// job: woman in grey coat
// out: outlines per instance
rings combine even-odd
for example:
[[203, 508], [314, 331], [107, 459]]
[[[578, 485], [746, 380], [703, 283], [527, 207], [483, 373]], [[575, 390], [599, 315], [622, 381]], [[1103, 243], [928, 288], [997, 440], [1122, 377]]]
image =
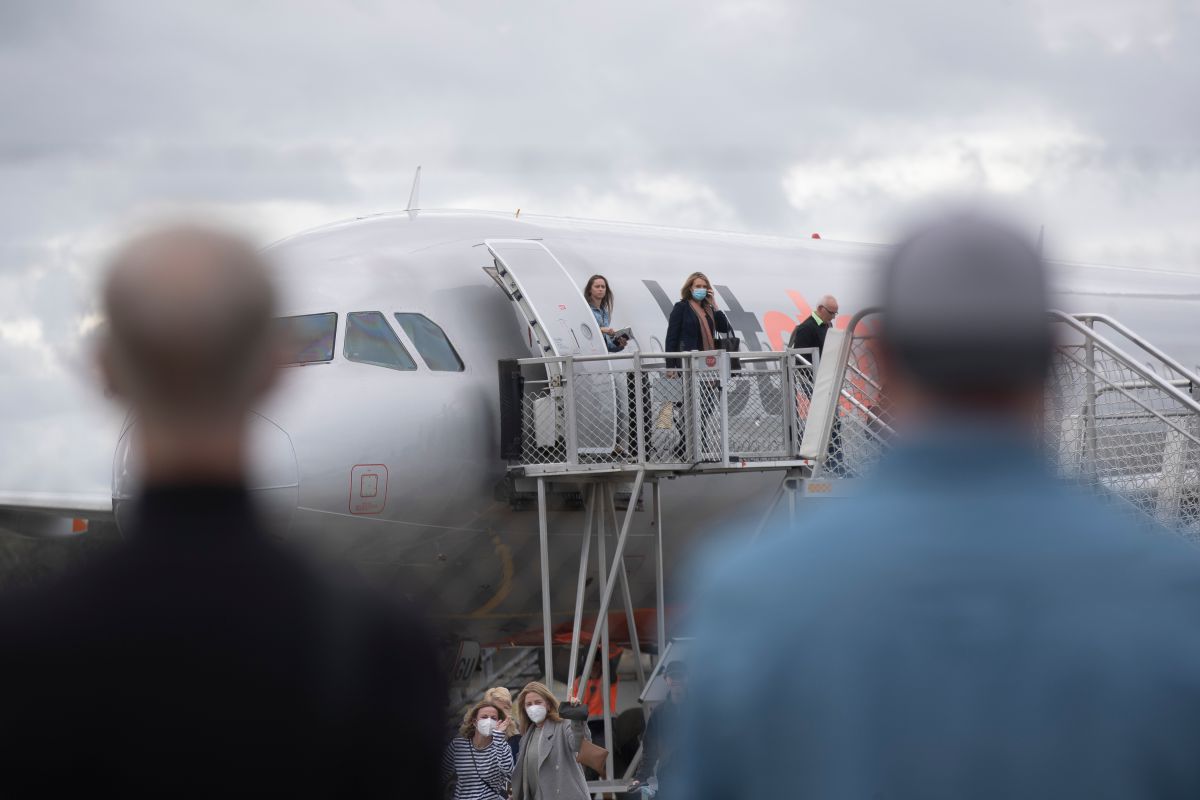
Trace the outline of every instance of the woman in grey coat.
[[582, 768], [575, 758], [587, 734], [587, 708], [578, 705], [576, 698], [571, 698], [569, 704], [561, 707], [548, 688], [540, 682], [530, 682], [518, 696], [516, 704], [523, 735], [522, 744], [513, 775], [513, 800], [589, 800]]

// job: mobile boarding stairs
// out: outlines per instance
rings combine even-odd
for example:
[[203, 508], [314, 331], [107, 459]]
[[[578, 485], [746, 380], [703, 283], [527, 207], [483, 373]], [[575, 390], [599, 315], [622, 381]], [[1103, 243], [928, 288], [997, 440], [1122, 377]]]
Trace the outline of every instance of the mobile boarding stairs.
[[[532, 358], [501, 362], [502, 452], [515, 478], [584, 482], [606, 479], [624, 481], [755, 470], [784, 472], [805, 495], [838, 493], [840, 483], [868, 473], [896, 434], [890, 401], [880, 379], [873, 330], [881, 312], [871, 308], [856, 315], [845, 331], [830, 331], [822, 360], [815, 351], [647, 353]], [[1048, 455], [1065, 476], [1103, 491], [1175, 529], [1200, 537], [1200, 376], [1106, 315], [1051, 312], [1059, 341], [1046, 394], [1042, 430]]]
[[[783, 478], [758, 527], [765, 525], [785, 496], [793, 516], [798, 497], [838, 497], [852, 489], [855, 478], [868, 472], [888, 448], [895, 432], [891, 405], [880, 376], [873, 332], [882, 311], [870, 308], [856, 315], [844, 331], [829, 331], [822, 359], [813, 349], [729, 354], [723, 351], [680, 353], [645, 352], [517, 359], [500, 363], [502, 453], [514, 485], [536, 491], [540, 528], [546, 665], [551, 665], [547, 511], [548, 494], [573, 490], [585, 500], [586, 519], [577, 590], [568, 684], [589, 673], [599, 646], [608, 652], [608, 612], [619, 583], [641, 681], [646, 690], [623, 555], [634, 512], [645, 485], [651, 485], [657, 546], [657, 642], [661, 659], [667, 644], [663, 596], [661, 479], [697, 475], [775, 470]], [[1063, 475], [1112, 499], [1116, 504], [1200, 541], [1200, 377], [1108, 315], [1049, 312], [1059, 341], [1046, 391], [1042, 429], [1047, 453]], [[576, 673], [592, 534], [597, 532], [600, 602], [582, 670]], [[605, 519], [618, 534], [611, 558], [605, 553]], [[626, 490], [630, 498], [622, 520], [618, 518], [616, 497]], [[593, 783], [593, 789], [613, 789], [620, 783]], [[602, 658], [605, 686], [609, 681], [607, 660]]]

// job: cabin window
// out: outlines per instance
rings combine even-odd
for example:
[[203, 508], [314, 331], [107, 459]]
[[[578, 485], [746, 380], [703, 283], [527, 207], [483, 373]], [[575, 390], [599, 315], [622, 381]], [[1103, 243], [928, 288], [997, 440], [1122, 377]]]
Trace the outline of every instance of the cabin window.
[[404, 371], [416, 370], [416, 364], [404, 346], [389, 325], [381, 312], [355, 312], [347, 315], [347, 325], [343, 352], [346, 360]]
[[337, 323], [337, 313], [323, 313], [277, 318], [272, 322], [283, 343], [283, 356], [281, 363], [285, 365], [293, 365], [328, 362], [332, 360]]
[[464, 370], [463, 364], [455, 349], [441, 328], [426, 316], [416, 313], [396, 313], [395, 317], [408, 337], [412, 341], [428, 368], [435, 371], [460, 372]]

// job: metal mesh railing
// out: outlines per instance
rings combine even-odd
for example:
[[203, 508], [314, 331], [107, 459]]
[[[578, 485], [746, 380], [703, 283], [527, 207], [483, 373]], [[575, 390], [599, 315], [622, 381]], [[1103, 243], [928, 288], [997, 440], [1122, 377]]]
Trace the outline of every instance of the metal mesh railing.
[[548, 380], [528, 381], [521, 406], [522, 416], [522, 462], [529, 464], [566, 463], [566, 445], [563, 437], [562, 392], [561, 388], [550, 386]]
[[829, 477], [845, 478], [861, 476], [872, 469], [886, 450], [894, 433], [894, 418], [890, 400], [883, 387], [878, 358], [877, 341], [868, 323], [860, 323], [848, 345], [845, 368], [834, 415], [830, 423], [828, 452], [819, 467], [820, 474]]
[[795, 459], [812, 389], [811, 367], [794, 368], [797, 358], [811, 364], [817, 354], [809, 350], [738, 355], [732, 359], [725, 353], [642, 354], [575, 358], [524, 359], [519, 362], [526, 371], [520, 404], [522, 421], [519, 464], [542, 472], [612, 466], [671, 466]]
[[1165, 368], [1166, 378], [1073, 321], [1062, 320], [1064, 327], [1080, 341], [1067, 341], [1058, 348], [1048, 387], [1044, 428], [1050, 453], [1063, 473], [1076, 480], [1105, 490], [1166, 525], [1195, 534], [1200, 533], [1196, 511], [1200, 503], [1200, 410], [1190, 392], [1195, 390], [1194, 379]]
[[[740, 354], [733, 360], [724, 352], [524, 360], [520, 363], [543, 375], [526, 380], [521, 401], [522, 427], [521, 465], [549, 470], [621, 466], [691, 467], [732, 462], [797, 462], [806, 426], [826, 424], [827, 447], [813, 465], [813, 477], [852, 478], [868, 473], [888, 449], [895, 435], [894, 408], [882, 379], [874, 324], [878, 311], [857, 314], [840, 368], [837, 398], [827, 419], [809, 419], [818, 362], [814, 350]], [[1200, 379], [1114, 321], [1087, 315], [1078, 318], [1052, 312], [1060, 335], [1045, 399], [1044, 432], [1048, 453], [1064, 475], [1094, 488], [1170, 526], [1200, 533]], [[1099, 319], [1130, 341], [1136, 357], [1091, 329]]]
[[[1200, 408], [1194, 398], [1196, 378], [1147, 344], [1138, 342], [1140, 356], [1149, 358], [1156, 368], [1148, 367], [1111, 342], [1099, 337], [1087, 326], [1088, 315], [1078, 319], [1056, 312], [1051, 315], [1061, 331], [1047, 387], [1044, 414], [1044, 431], [1048, 452], [1064, 475], [1104, 492], [1170, 526], [1200, 535]], [[830, 420], [828, 452], [815, 469], [815, 474], [830, 478], [861, 476], [871, 469], [887, 449], [894, 433], [894, 414], [879, 368], [872, 313], [856, 316], [835, 413]], [[1136, 334], [1121, 327], [1122, 334], [1137, 342]]]
[[742, 361], [736, 369], [731, 368], [727, 391], [728, 419], [728, 444], [730, 457], [751, 460], [791, 457], [793, 451], [789, 444], [788, 406], [784, 397], [786, 377], [780, 369], [760, 370], [761, 362]]

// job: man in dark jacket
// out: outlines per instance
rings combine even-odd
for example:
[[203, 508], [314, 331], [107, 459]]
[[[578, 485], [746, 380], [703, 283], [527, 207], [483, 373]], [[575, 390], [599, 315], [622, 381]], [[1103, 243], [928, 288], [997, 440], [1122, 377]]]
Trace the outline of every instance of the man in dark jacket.
[[[839, 312], [837, 300], [831, 295], [824, 295], [810, 316], [794, 328], [788, 343], [789, 349], [804, 349], [815, 348], [822, 356], [827, 333]], [[842, 459], [842, 443], [840, 419], [835, 415], [831, 426], [829, 450], [824, 466], [829, 473], [835, 475], [844, 475], [845, 471]], [[800, 390], [807, 396], [811, 397], [814, 372], [811, 368], [800, 368]], [[797, 356], [798, 364], [801, 357]]]
[[175, 228], [139, 238], [116, 256], [104, 295], [108, 327], [98, 351], [109, 390], [132, 408], [144, 488], [124, 526], [127, 544], [54, 585], [0, 601], [0, 685], [4, 692], [0, 722], [0, 794], [6, 797], [99, 794], [116, 797], [255, 796], [435, 797], [439, 790], [437, 771], [443, 691], [432, 638], [421, 622], [360, 588], [342, 585], [273, 540], [246, 487], [247, 419], [273, 382], [275, 347], [270, 336], [274, 294], [259, 255], [238, 239], [210, 230]]
[[665, 800], [677, 795], [678, 787], [676, 780], [680, 766], [677, 750], [688, 738], [680, 730], [682, 723], [682, 711], [687, 700], [687, 663], [680, 661], [671, 661], [663, 672], [668, 691], [668, 698], [655, 708], [647, 724], [642, 739], [642, 757], [629, 790], [634, 791], [645, 785], [651, 776], [655, 776], [658, 784], [658, 799]]
[[1041, 412], [1054, 338], [1047, 317], [1048, 293], [1045, 268], [1034, 245], [1006, 227], [968, 218], [933, 224], [891, 249], [881, 293], [884, 317], [879, 342], [897, 404], [898, 443], [853, 501], [816, 509], [794, 528], [766, 532], [753, 544], [713, 554], [693, 604], [692, 689], [705, 706], [688, 715], [688, 800], [791, 797], [913, 800], [1107, 798], [1192, 798], [1200, 796], [1200, 636], [1200, 551], [1163, 530], [1140, 530], [1134, 520], [1054, 477], [1040, 451]]
[[830, 326], [838, 313], [838, 302], [832, 295], [825, 295], [810, 316], [794, 328], [789, 339], [788, 348], [797, 349], [816, 348], [819, 354], [823, 354], [824, 343]]

